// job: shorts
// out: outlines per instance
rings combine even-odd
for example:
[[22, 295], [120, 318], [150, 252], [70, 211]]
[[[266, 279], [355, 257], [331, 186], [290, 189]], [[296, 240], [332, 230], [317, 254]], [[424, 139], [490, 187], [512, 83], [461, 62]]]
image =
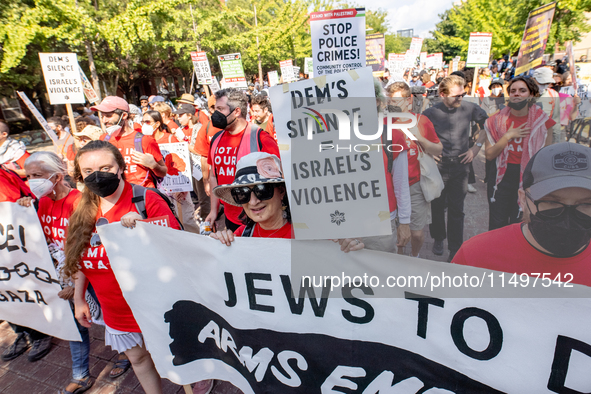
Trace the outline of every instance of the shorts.
[[124, 332], [105, 326], [105, 345], [111, 346], [111, 348], [119, 353], [122, 353], [136, 346], [143, 346], [143, 334], [136, 332]]
[[420, 181], [410, 186], [411, 208], [411, 214], [410, 231], [422, 231], [426, 225], [431, 223], [431, 204], [425, 200], [420, 184]]

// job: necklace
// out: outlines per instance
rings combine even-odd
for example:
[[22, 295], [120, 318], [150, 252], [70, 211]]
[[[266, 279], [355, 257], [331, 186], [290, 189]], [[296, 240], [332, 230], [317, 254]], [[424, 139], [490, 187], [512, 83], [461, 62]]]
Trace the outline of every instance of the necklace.
[[[284, 222], [282, 226], [281, 227], [277, 229], [266, 237], [264, 238], [272, 238], [272, 236], [278, 232], [285, 226], [286, 222], [284, 219]], [[255, 226], [255, 232], [254, 236], [257, 237], [261, 237], [260, 230], [260, 225], [257, 223]]]

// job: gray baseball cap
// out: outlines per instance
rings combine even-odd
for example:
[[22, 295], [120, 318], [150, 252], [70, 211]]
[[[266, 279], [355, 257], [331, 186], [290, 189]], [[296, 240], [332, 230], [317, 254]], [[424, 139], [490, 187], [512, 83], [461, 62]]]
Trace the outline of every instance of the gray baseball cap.
[[591, 148], [574, 143], [566, 142], [555, 144], [543, 148], [534, 155], [527, 164], [522, 177], [524, 189], [528, 189], [533, 199], [537, 200], [557, 190], [570, 187], [578, 187], [591, 190]]

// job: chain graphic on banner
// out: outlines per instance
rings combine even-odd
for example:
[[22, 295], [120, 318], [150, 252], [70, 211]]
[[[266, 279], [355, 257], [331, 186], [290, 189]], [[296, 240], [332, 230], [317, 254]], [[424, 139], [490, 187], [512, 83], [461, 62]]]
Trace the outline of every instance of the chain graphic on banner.
[[11, 270], [7, 267], [0, 267], [0, 281], [9, 281], [11, 278], [13, 272], [20, 277], [24, 278], [31, 274], [35, 276], [36, 279], [42, 282], [50, 284], [55, 283], [59, 284], [58, 280], [52, 278], [50, 273], [46, 270], [38, 267], [33, 270], [30, 269], [26, 263], [22, 262], [17, 264]]

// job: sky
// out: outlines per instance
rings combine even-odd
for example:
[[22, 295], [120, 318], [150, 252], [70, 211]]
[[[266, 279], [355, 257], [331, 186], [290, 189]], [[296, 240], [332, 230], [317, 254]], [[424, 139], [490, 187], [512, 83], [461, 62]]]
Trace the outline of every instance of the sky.
[[[394, 33], [398, 30], [413, 28], [414, 34], [422, 38], [426, 38], [430, 37], [429, 31], [434, 30], [436, 23], [440, 22], [439, 14], [452, 7], [454, 0], [416, 0], [412, 1], [404, 0], [381, 0], [378, 4], [380, 8], [387, 11], [388, 15], [387, 19], [390, 27], [390, 32]], [[377, 9], [375, 1], [363, 0], [359, 0], [355, 3], [365, 6], [368, 9]]]

